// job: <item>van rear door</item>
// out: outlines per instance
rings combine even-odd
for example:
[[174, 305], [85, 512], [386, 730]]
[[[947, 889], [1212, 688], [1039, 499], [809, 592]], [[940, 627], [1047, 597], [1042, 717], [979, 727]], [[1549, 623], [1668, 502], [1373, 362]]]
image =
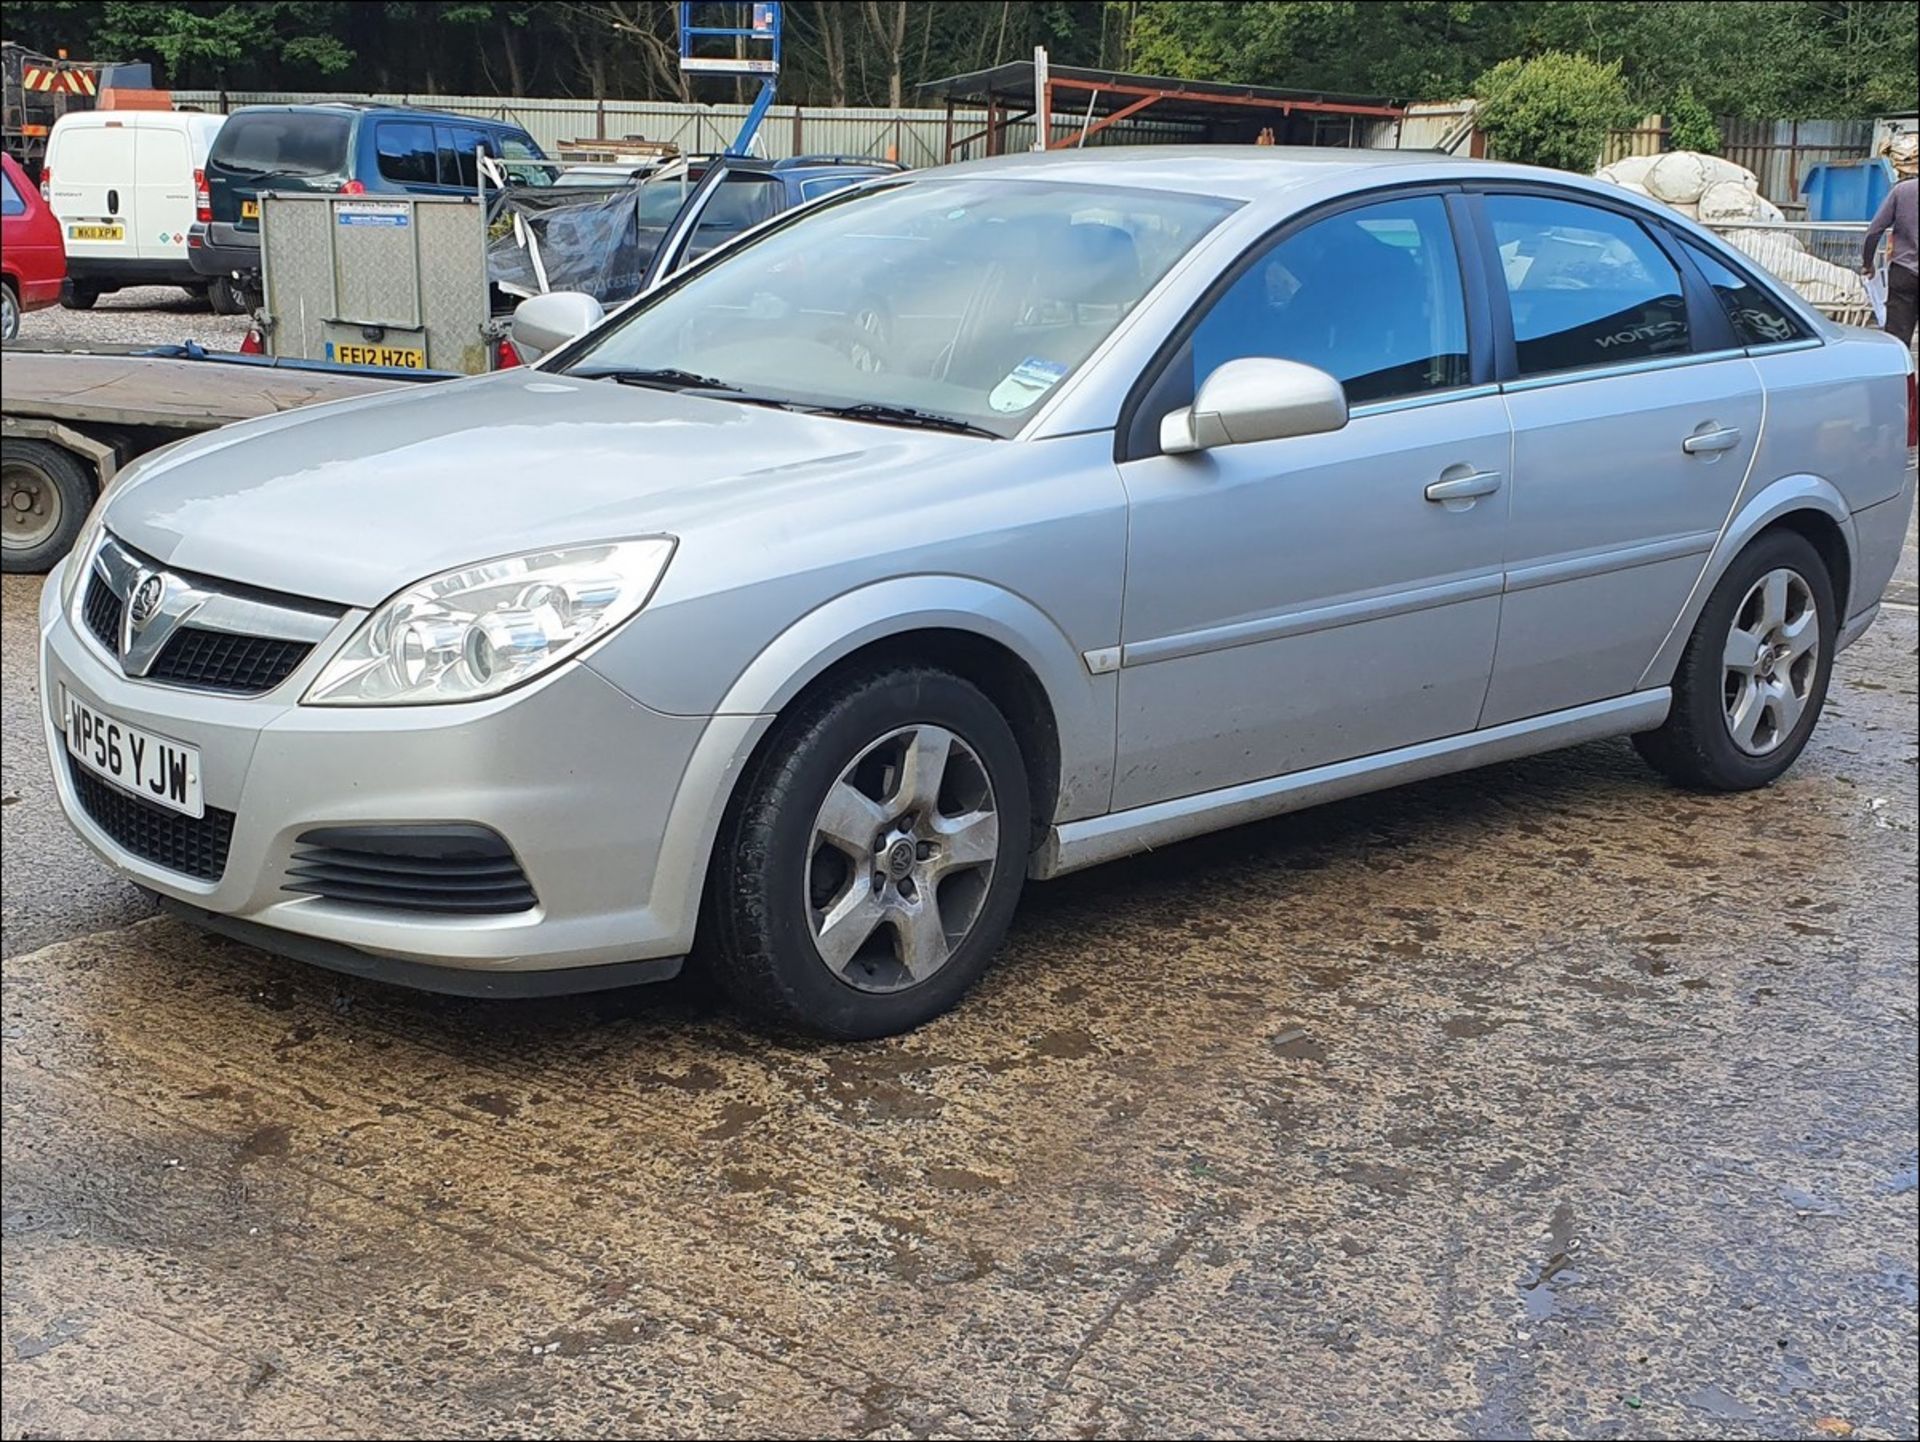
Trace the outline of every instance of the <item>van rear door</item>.
[[130, 227], [136, 253], [143, 259], [186, 261], [186, 235], [194, 219], [193, 158], [184, 128], [174, 124], [149, 124], [136, 127], [137, 183]]
[[67, 254], [74, 259], [103, 260], [123, 259], [136, 254], [128, 222], [135, 200], [136, 132], [122, 122], [88, 116], [81, 124], [56, 123], [47, 164], [52, 173], [50, 205], [60, 220]]

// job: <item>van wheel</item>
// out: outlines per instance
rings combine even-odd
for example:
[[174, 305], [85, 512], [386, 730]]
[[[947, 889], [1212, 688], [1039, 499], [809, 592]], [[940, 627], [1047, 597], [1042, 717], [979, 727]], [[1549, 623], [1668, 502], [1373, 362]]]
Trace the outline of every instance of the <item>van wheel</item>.
[[235, 315], [243, 313], [244, 309], [240, 295], [231, 278], [220, 275], [210, 280], [207, 289], [207, 297], [213, 313], [220, 315]]
[[1002, 941], [1023, 885], [1030, 839], [1030, 805], [1025, 761], [1007, 721], [984, 693], [955, 675], [924, 667], [898, 667], [854, 677], [778, 722], [721, 828], [710, 872], [705, 908], [715, 976], [735, 1003], [780, 1027], [838, 1039], [868, 1039], [912, 1029], [951, 1008], [988, 967]]
[[197, 304], [210, 306], [211, 302], [210, 295], [210, 283], [197, 283], [183, 287], [190, 299]]
[[1838, 607], [1827, 567], [1812, 543], [1794, 531], [1777, 530], [1763, 536], [1736, 559], [1712, 592], [1675, 673], [1671, 711], [1662, 727], [1632, 738], [1643, 759], [1684, 786], [1723, 791], [1755, 789], [1770, 784], [1793, 764], [1809, 739], [1820, 714], [1829, 683], [1838, 624]]
[[70, 278], [63, 283], [61, 298], [61, 303], [64, 308], [72, 310], [87, 310], [92, 309], [103, 292], [98, 286], [92, 283], [74, 280]]
[[85, 464], [69, 452], [45, 441], [9, 438], [0, 442], [0, 569], [7, 573], [43, 573], [70, 549], [94, 501], [94, 480]]

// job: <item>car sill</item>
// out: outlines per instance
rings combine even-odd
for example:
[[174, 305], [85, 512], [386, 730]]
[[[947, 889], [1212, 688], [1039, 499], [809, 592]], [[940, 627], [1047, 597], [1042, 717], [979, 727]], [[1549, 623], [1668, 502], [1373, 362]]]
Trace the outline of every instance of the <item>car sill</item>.
[[1032, 878], [1046, 879], [1209, 832], [1376, 790], [1593, 740], [1651, 729], [1664, 721], [1672, 699], [1670, 689], [1662, 687], [1382, 753], [1053, 827], [1029, 865]]

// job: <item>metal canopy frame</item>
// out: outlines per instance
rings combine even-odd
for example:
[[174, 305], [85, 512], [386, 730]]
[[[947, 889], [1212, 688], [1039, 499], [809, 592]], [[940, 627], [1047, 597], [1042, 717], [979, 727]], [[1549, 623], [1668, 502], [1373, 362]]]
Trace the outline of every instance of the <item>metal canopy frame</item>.
[[[1081, 126], [1067, 135], [1043, 135], [1044, 149], [1074, 148], [1099, 131], [1158, 109], [1167, 120], [1203, 126], [1242, 122], [1263, 112], [1284, 121], [1298, 114], [1400, 120], [1406, 107], [1391, 99], [1186, 80], [1076, 67], [1053, 66], [1037, 55], [1035, 63], [1017, 62], [921, 84], [921, 94], [945, 101], [947, 155], [984, 138], [988, 155], [1004, 154], [1007, 128], [1037, 115], [1052, 118], [1064, 108], [1085, 114]], [[986, 125], [959, 137], [953, 133], [957, 106], [980, 106], [986, 110]]]

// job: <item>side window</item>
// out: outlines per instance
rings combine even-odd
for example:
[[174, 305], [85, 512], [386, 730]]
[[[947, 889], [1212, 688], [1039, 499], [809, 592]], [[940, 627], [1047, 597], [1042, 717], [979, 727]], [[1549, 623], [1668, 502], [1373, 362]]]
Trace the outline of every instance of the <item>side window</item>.
[[1683, 241], [1689, 254], [1722, 305], [1741, 343], [1751, 346], [1782, 342], [1799, 338], [1804, 329], [1768, 290], [1735, 271], [1709, 252], [1689, 241]]
[[476, 151], [483, 149], [489, 154], [496, 154], [497, 148], [482, 131], [464, 127], [436, 126], [440, 160], [439, 172], [441, 184], [473, 189], [478, 183]]
[[526, 138], [510, 134], [498, 136], [498, 153], [503, 161], [507, 162], [506, 171], [513, 184], [527, 186], [546, 186], [552, 184], [555, 173], [553, 169], [542, 163], [514, 165], [514, 161], [540, 161], [542, 157]]
[[1195, 390], [1223, 362], [1249, 356], [1278, 357], [1316, 366], [1341, 380], [1353, 405], [1466, 384], [1469, 378], [1467, 328], [1461, 273], [1443, 200], [1421, 195], [1341, 212], [1296, 232], [1268, 250], [1213, 305], [1188, 341], [1190, 386]]
[[18, 216], [26, 213], [26, 208], [23, 198], [16, 189], [11, 177], [0, 171], [0, 214], [7, 216]]
[[1489, 195], [1485, 203], [1510, 302], [1519, 373], [1531, 375], [1689, 352], [1691, 343], [1681, 275], [1645, 228], [1626, 215], [1578, 202], [1537, 196]]
[[404, 184], [436, 184], [438, 180], [434, 126], [418, 122], [380, 121], [376, 127], [376, 148], [380, 175], [385, 179]]
[[724, 179], [708, 196], [689, 240], [685, 260], [691, 260], [724, 243], [740, 233], [777, 213], [780, 186], [777, 181], [759, 175]]
[[810, 178], [802, 181], [800, 187], [800, 196], [803, 201], [809, 201], [817, 197], [841, 189], [867, 177], [862, 174], [829, 176]]

